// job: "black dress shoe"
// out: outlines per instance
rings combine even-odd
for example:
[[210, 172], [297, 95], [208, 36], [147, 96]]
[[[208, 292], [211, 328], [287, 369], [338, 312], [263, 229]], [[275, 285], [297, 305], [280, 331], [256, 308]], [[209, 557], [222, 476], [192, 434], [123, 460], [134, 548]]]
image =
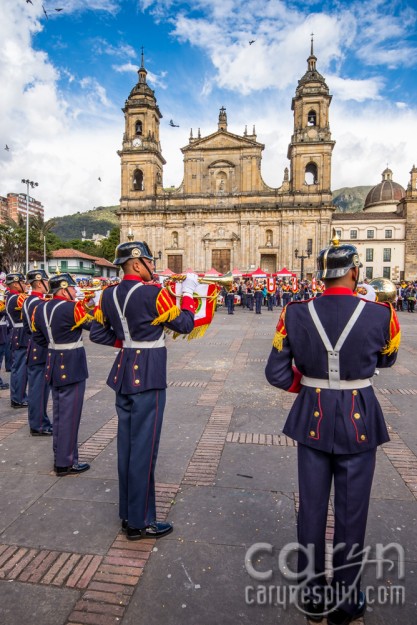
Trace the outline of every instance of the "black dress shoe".
[[9, 384], [7, 383], [2, 383], [0, 386], [0, 390], [5, 390], [9, 389]]
[[71, 474], [78, 474], [88, 470], [91, 466], [87, 463], [78, 463], [78, 464], [67, 467], [61, 467], [55, 466], [54, 468], [57, 476], [63, 476]]
[[351, 614], [340, 608], [336, 608], [336, 609], [329, 613], [327, 620], [328, 625], [349, 625], [353, 621], [361, 617], [365, 613], [366, 609], [366, 599], [364, 593], [361, 591], [359, 595], [359, 602], [354, 613]]
[[28, 403], [27, 401], [21, 402], [23, 403], [16, 402], [12, 400], [11, 403], [11, 407], [17, 409], [22, 408], [26, 408], [28, 407]]
[[41, 430], [37, 430], [30, 428], [30, 434], [33, 436], [50, 436], [54, 433], [53, 432], [51, 427]]
[[123, 519], [122, 518], [121, 527], [122, 532], [126, 533], [128, 525], [128, 521]]
[[303, 611], [305, 615], [310, 621], [318, 623], [322, 621], [324, 614], [325, 610], [325, 606], [324, 601], [320, 600], [309, 599], [302, 603]]
[[155, 539], [163, 537], [167, 535], [173, 531], [173, 525], [167, 522], [155, 522], [144, 528], [134, 528], [127, 526], [126, 532], [128, 540], [138, 540], [148, 538], [155, 538]]

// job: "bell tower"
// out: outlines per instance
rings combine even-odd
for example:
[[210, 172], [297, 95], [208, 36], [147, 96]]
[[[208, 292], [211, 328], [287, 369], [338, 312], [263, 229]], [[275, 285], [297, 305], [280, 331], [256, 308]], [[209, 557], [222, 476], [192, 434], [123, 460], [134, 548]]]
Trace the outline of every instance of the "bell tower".
[[162, 191], [163, 179], [163, 166], [166, 162], [162, 156], [159, 135], [159, 124], [162, 117], [153, 90], [148, 86], [146, 78], [147, 74], [144, 64], [144, 55], [142, 47], [141, 65], [138, 71], [138, 82], [133, 88], [122, 110], [125, 117], [125, 131], [123, 137], [122, 150], [118, 151], [121, 161], [121, 192], [120, 209], [121, 213], [140, 210], [148, 204], [152, 204], [153, 199]]
[[310, 194], [329, 194], [329, 198], [321, 196], [321, 201], [327, 201], [331, 204], [331, 155], [335, 143], [331, 138], [329, 122], [329, 109], [332, 98], [324, 78], [316, 69], [317, 58], [314, 54], [312, 34], [311, 39], [311, 51], [307, 61], [307, 70], [303, 77], [299, 80], [295, 96], [292, 100], [292, 109], [294, 113], [294, 130], [288, 150], [288, 157], [290, 161], [290, 189], [293, 193]]

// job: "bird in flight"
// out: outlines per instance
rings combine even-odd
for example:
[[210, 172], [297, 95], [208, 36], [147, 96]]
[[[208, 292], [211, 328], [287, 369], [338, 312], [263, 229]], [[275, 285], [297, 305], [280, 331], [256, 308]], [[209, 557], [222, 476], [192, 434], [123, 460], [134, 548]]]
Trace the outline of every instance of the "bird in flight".
[[4, 149], [7, 151], [11, 150], [10, 149], [8, 145], [6, 144]]
[[255, 43], [255, 40], [251, 40], [250, 42], [249, 40], [249, 45], [253, 45], [251, 44]]
[[48, 15], [45, 8], [43, 4], [42, 3], [42, 8], [44, 13], [46, 17], [46, 19], [49, 19]]
[[98, 181], [102, 182], [100, 181], [102, 181], [100, 176], [99, 178], [98, 176]]
[[26, 3], [29, 3], [33, 5], [33, 4], [32, 0], [26, 0]]
[[169, 123], [170, 126], [173, 127], [179, 127], [179, 125], [175, 124], [172, 119], [171, 119]]
[[60, 8], [55, 8], [55, 11], [58, 12], [62, 11], [64, 9]]

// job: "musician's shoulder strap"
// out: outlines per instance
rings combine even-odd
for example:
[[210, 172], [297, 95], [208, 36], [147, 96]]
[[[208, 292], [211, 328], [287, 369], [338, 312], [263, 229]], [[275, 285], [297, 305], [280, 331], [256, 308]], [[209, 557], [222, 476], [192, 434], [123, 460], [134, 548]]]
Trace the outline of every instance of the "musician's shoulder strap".
[[143, 286], [143, 282], [138, 282], [130, 289], [126, 296], [125, 300], [123, 304], [123, 311], [121, 308], [117, 296], [117, 291], [118, 287], [114, 288], [112, 293], [115, 306], [120, 318], [124, 334], [124, 340], [130, 342], [131, 338], [129, 329], [125, 315], [127, 305], [130, 298], [134, 291]]

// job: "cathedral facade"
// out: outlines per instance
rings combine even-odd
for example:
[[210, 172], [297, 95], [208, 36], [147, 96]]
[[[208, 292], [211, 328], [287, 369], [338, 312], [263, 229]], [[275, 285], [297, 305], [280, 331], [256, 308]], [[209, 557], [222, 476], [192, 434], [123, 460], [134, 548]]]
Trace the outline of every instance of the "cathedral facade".
[[159, 133], [161, 115], [154, 92], [147, 84], [143, 55], [137, 82], [124, 105], [125, 125], [122, 148], [118, 153], [121, 159], [121, 196], [118, 214], [121, 228], [121, 240], [145, 240], [159, 259], [158, 268], [167, 267], [178, 274], [189, 268], [198, 271], [206, 271], [213, 267], [223, 273], [236, 268], [249, 271], [259, 267], [270, 272], [286, 267], [299, 273], [302, 268], [306, 276], [314, 272], [317, 253], [329, 243], [335, 208], [332, 204], [331, 181], [332, 152], [334, 145], [330, 132], [329, 111], [332, 97], [324, 78], [318, 71], [312, 43], [306, 72], [299, 81], [292, 102], [294, 122], [287, 155], [290, 167], [285, 169], [281, 186], [274, 188], [263, 182], [261, 170], [263, 144], [257, 141], [255, 130], [239, 135], [229, 132], [226, 108], [219, 110], [217, 130], [208, 136], [190, 136], [188, 145], [183, 147], [184, 175], [180, 187], [167, 189], [163, 185], [163, 169], [165, 161], [162, 155]]

